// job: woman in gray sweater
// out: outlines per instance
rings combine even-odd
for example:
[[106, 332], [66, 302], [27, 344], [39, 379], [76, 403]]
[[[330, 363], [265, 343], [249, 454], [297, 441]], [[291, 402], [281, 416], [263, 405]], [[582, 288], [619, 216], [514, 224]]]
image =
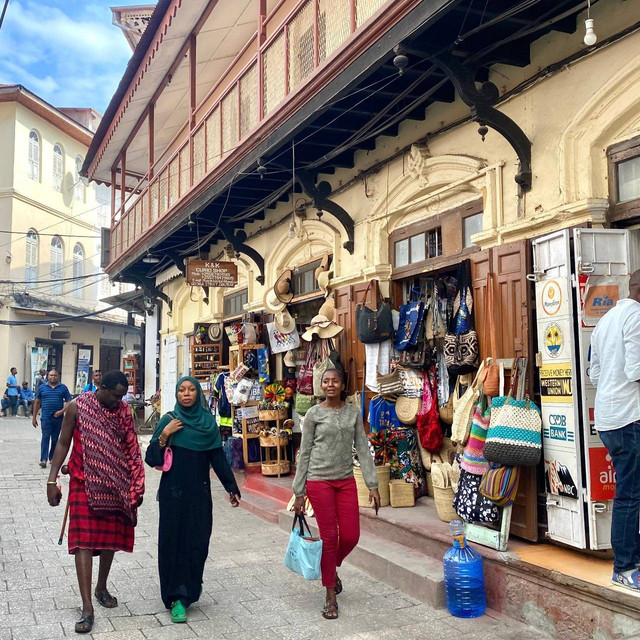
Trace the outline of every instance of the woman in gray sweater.
[[336, 595], [342, 591], [342, 584], [337, 574], [337, 568], [358, 543], [360, 532], [357, 492], [353, 471], [352, 449], [355, 444], [361, 465], [364, 479], [370, 493], [370, 499], [378, 509], [380, 501], [377, 485], [377, 475], [358, 407], [344, 402], [344, 374], [342, 370], [328, 369], [322, 377], [322, 386], [326, 399], [309, 410], [304, 418], [299, 461], [293, 487], [295, 497], [294, 508], [296, 513], [303, 513], [305, 492], [313, 508], [323, 545], [321, 565], [322, 583], [326, 590], [326, 602], [322, 615], [327, 619], [335, 619], [339, 616]]

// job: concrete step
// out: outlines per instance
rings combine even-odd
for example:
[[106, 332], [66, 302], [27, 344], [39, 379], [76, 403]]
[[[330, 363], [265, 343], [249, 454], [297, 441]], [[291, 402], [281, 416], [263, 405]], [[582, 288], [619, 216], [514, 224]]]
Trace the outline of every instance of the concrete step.
[[240, 506], [250, 512], [266, 521], [276, 524], [278, 523], [278, 515], [279, 511], [285, 508], [286, 504], [281, 501], [275, 500], [250, 490], [246, 490], [243, 486], [241, 490], [242, 498], [240, 502]]
[[285, 505], [289, 502], [293, 492], [291, 487], [293, 480], [293, 476], [284, 476], [280, 478], [274, 477], [266, 477], [259, 474], [246, 474], [242, 490], [243, 491], [247, 490], [284, 503]]
[[[441, 560], [429, 557], [417, 550], [362, 530], [358, 547], [348, 556], [348, 563], [364, 571], [376, 579], [383, 581], [435, 608], [444, 608], [445, 602], [443, 569]], [[284, 530], [290, 533], [293, 522], [293, 513], [283, 510], [278, 513], [278, 524]], [[319, 534], [314, 518], [307, 520], [314, 536]]]

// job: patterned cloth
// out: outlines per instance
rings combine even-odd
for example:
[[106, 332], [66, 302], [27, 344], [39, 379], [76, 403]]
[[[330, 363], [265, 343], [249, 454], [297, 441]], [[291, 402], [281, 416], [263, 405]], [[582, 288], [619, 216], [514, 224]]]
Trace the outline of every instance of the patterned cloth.
[[122, 401], [116, 409], [108, 409], [100, 403], [95, 393], [87, 392], [80, 395], [76, 400], [78, 411], [76, 427], [80, 433], [82, 445], [84, 478], [88, 503], [93, 510], [102, 514], [120, 514], [131, 524], [135, 526], [137, 515], [135, 505], [144, 492], [144, 469], [131, 412], [127, 404]]

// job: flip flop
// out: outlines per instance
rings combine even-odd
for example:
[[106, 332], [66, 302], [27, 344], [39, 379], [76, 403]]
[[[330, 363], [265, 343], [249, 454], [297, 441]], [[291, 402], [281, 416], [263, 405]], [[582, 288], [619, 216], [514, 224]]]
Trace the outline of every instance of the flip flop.
[[335, 591], [336, 595], [339, 595], [343, 590], [343, 585], [341, 579], [337, 576], [336, 575], [335, 586]]
[[338, 618], [338, 606], [337, 602], [327, 602], [323, 610], [322, 611], [322, 615], [325, 619], [330, 620], [334, 620]]
[[108, 591], [103, 591], [99, 592], [95, 591], [95, 596], [101, 606], [110, 609], [117, 607], [118, 603], [117, 598], [108, 593]]
[[171, 619], [173, 623], [187, 623], [187, 614], [186, 610], [179, 599], [178, 601], [173, 602], [171, 608]]
[[81, 617], [79, 621], [75, 625], [75, 632], [79, 634], [85, 634], [91, 632], [93, 627], [94, 621], [94, 615], [87, 615]]

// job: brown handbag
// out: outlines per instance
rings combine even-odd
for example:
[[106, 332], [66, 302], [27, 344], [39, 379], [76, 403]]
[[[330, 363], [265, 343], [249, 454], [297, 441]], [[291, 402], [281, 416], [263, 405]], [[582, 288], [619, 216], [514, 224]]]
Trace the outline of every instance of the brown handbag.
[[485, 324], [484, 339], [485, 337], [485, 345], [490, 340], [491, 349], [491, 353], [490, 357], [486, 358], [485, 367], [480, 377], [480, 381], [484, 394], [493, 397], [498, 396], [500, 389], [500, 371], [496, 356], [496, 349], [495, 330], [493, 316], [493, 284], [492, 273], [487, 273], [487, 290], [485, 296], [484, 312]]

